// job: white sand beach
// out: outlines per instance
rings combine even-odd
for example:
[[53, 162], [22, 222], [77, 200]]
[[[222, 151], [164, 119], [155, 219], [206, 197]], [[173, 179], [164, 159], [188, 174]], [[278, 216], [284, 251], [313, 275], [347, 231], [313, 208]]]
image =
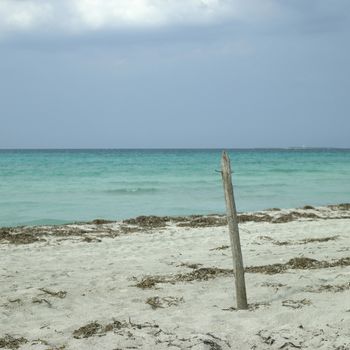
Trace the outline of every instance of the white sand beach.
[[0, 229], [0, 348], [28, 350], [135, 349], [334, 349], [342, 350], [350, 349], [350, 204], [326, 207], [267, 211], [240, 215], [240, 230], [248, 299], [250, 310], [235, 311], [234, 284], [228, 230], [223, 217], [218, 216], [177, 218], [144, 217], [124, 222], [96, 223], [9, 229]]

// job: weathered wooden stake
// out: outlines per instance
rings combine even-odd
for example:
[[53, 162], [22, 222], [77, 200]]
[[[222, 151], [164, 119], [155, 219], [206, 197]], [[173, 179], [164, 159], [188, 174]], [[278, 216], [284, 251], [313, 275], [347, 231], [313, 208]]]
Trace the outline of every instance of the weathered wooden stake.
[[235, 284], [237, 303], [237, 309], [248, 309], [243, 263], [239, 232], [236, 208], [234, 199], [234, 195], [231, 174], [231, 169], [230, 160], [228, 154], [224, 151], [222, 155], [222, 175], [225, 197], [227, 213], [227, 218], [229, 230], [233, 261], [233, 267], [235, 278]]

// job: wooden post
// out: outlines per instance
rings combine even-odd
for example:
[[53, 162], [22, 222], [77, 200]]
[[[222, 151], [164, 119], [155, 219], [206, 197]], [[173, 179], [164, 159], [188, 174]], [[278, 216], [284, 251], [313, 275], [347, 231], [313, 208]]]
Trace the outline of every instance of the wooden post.
[[248, 309], [243, 263], [241, 248], [237, 216], [231, 174], [231, 169], [230, 160], [228, 154], [224, 151], [222, 154], [222, 175], [225, 197], [227, 213], [227, 217], [233, 260], [233, 267], [235, 278], [235, 284], [237, 304], [237, 309]]

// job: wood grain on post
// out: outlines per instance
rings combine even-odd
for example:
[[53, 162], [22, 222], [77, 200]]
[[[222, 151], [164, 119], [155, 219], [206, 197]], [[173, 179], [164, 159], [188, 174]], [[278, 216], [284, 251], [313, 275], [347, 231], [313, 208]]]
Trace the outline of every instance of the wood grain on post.
[[239, 232], [236, 208], [235, 204], [231, 173], [231, 168], [229, 156], [226, 152], [223, 152], [222, 157], [222, 175], [225, 197], [227, 213], [227, 217], [233, 260], [233, 267], [235, 278], [235, 284], [237, 304], [237, 309], [248, 309], [244, 272], [243, 261], [241, 249]]

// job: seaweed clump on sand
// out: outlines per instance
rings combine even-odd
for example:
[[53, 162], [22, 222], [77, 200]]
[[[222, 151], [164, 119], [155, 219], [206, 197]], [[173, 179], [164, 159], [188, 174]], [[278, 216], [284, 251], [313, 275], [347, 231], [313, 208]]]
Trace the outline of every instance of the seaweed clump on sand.
[[318, 287], [310, 286], [305, 290], [308, 292], [318, 293], [325, 292], [330, 292], [337, 293], [345, 291], [350, 289], [350, 282], [347, 282], [343, 284], [333, 285], [328, 284], [326, 285], [322, 285]]
[[239, 223], [252, 222], [271, 222], [273, 218], [270, 215], [266, 214], [239, 214], [238, 217], [238, 221]]
[[23, 337], [19, 338], [15, 338], [9, 335], [5, 335], [5, 337], [1, 338], [0, 339], [0, 348], [15, 349], [17, 349], [22, 345], [28, 342], [28, 340]]
[[249, 273], [256, 273], [273, 274], [282, 273], [288, 270], [293, 269], [316, 269], [325, 268], [350, 266], [350, 257], [342, 258], [341, 259], [329, 262], [327, 261], [321, 261], [305, 257], [299, 257], [291, 259], [286, 263], [284, 264], [279, 263], [267, 265], [246, 267], [245, 271]]
[[102, 325], [96, 322], [93, 322], [81, 327], [73, 332], [73, 337], [77, 339], [92, 337], [93, 336], [100, 332], [102, 329]]
[[216, 227], [223, 226], [227, 225], [227, 220], [225, 217], [217, 216], [200, 216], [195, 215], [187, 218], [182, 218], [183, 221], [178, 223], [177, 226], [182, 227], [200, 228], [205, 227]]
[[138, 226], [145, 228], [154, 228], [165, 227], [166, 223], [169, 219], [168, 217], [150, 216], [137, 216], [139, 217], [123, 220], [123, 223], [126, 224]]
[[98, 225], [108, 224], [113, 223], [113, 221], [104, 219], [96, 219], [92, 221], [91, 220], [91, 224]]
[[292, 211], [292, 212], [284, 214], [283, 214], [272, 220], [270, 221], [273, 223], [285, 223], [293, 221], [300, 219], [318, 219], [323, 218], [314, 213], [307, 213]]
[[[180, 282], [205, 281], [221, 277], [231, 276], [233, 273], [233, 269], [225, 269], [214, 267], [202, 267], [194, 270], [188, 273], [181, 273], [173, 275], [144, 276], [135, 286], [144, 289], [154, 288], [158, 284], [168, 283], [173, 284]], [[255, 266], [250, 266], [245, 268], [245, 273], [259, 273], [271, 275], [286, 272], [287, 270], [300, 269], [300, 270], [350, 266], [350, 257], [347, 257], [332, 261], [320, 261], [315, 259], [304, 257], [291, 258], [287, 263], [279, 263], [267, 265]]]
[[169, 283], [173, 284], [179, 282], [205, 281], [219, 277], [223, 276], [227, 276], [232, 274], [232, 269], [223, 269], [215, 267], [208, 267], [210, 268], [202, 267], [204, 268], [199, 268], [192, 271], [188, 273], [181, 273], [174, 275], [152, 276], [147, 276], [143, 278], [140, 282], [135, 285], [138, 287], [144, 289], [152, 288], [156, 286], [156, 284], [161, 283]]
[[0, 243], [19, 244], [28, 244], [36, 242], [40, 240], [40, 239], [33, 234], [31, 233], [16, 233], [15, 229], [14, 228], [10, 228], [4, 227], [5, 228], [0, 228]]
[[95, 321], [87, 324], [72, 332], [75, 339], [80, 339], [87, 338], [95, 336], [104, 336], [107, 332], [111, 332], [116, 330], [127, 329], [131, 329], [154, 328], [159, 328], [160, 325], [147, 323], [141, 324], [133, 323], [129, 318], [129, 322], [116, 320], [106, 325], [103, 325]]
[[331, 209], [334, 210], [342, 210], [346, 211], [350, 210], [350, 203], [340, 203], [342, 204], [330, 205], [327, 207]]
[[164, 308], [174, 306], [178, 306], [179, 304], [184, 302], [184, 298], [182, 297], [171, 297], [173, 296], [162, 297], [154, 296], [156, 297], [151, 297], [146, 300], [146, 304], [150, 305], [152, 309]]
[[322, 243], [336, 240], [339, 238], [339, 234], [335, 236], [331, 236], [318, 238], [308, 238], [296, 241], [282, 241], [276, 240], [271, 237], [267, 236], [259, 236], [259, 239], [270, 241], [272, 244], [280, 246], [289, 245], [302, 245], [310, 243]]

